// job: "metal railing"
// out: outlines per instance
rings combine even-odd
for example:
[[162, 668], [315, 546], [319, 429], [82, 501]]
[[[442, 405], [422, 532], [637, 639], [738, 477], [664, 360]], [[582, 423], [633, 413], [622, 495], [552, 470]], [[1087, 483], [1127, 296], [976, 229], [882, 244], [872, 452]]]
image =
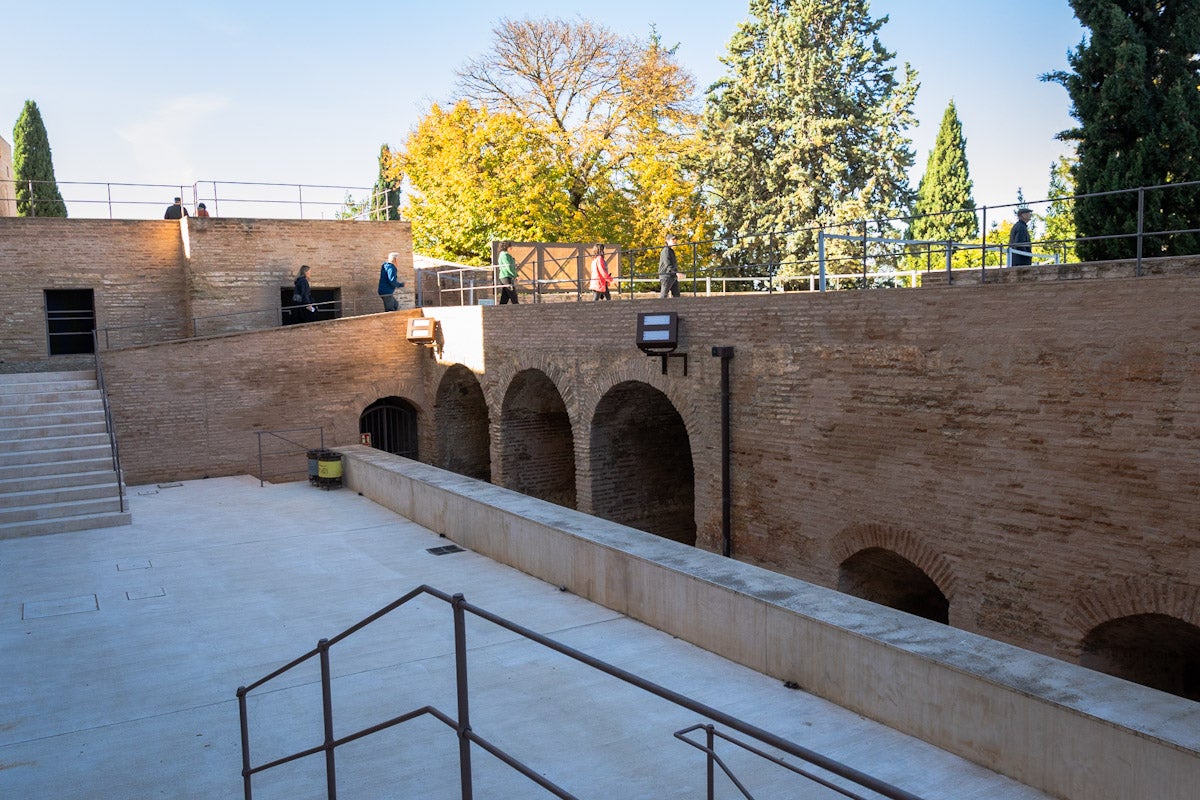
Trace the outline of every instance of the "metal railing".
[[[293, 428], [268, 431], [256, 431], [258, 450], [258, 474], [261, 488], [271, 478], [295, 475], [302, 471], [307, 471], [307, 462], [303, 470], [294, 468], [272, 473], [266, 473], [266, 464], [273, 459], [292, 459], [298, 454], [306, 454], [308, 450], [317, 449], [324, 450], [325, 444], [323, 427], [308, 427], [304, 428]], [[317, 447], [298, 442], [281, 434], [311, 433], [316, 431], [320, 439]], [[283, 449], [274, 451], [264, 450], [264, 436], [269, 443], [277, 440], [284, 443]]]
[[[582, 652], [467, 602], [462, 594], [451, 595], [423, 584], [332, 638], [319, 640], [316, 648], [249, 685], [237, 688], [242, 748], [242, 772], [245, 800], [252, 800], [252, 777], [268, 770], [312, 756], [324, 757], [327, 798], [337, 798], [336, 752], [339, 747], [419, 717], [431, 716], [455, 731], [459, 742], [459, 777], [462, 800], [473, 799], [472, 744], [479, 747], [559, 799], [576, 797], [474, 730], [470, 721], [470, 698], [467, 676], [466, 614], [470, 614], [535, 643], [688, 710], [859, 787], [891, 800], [921, 800], [915, 795], [800, 745]], [[334, 736], [330, 648], [423, 594], [450, 604], [453, 614], [457, 717], [427, 705], [343, 736]], [[323, 724], [323, 742], [263, 764], [253, 765], [250, 752], [248, 694], [316, 657], [320, 666]]]
[[119, 451], [109, 397], [106, 388], [100, 355], [100, 351], [97, 331], [93, 330], [93, 352], [97, 385], [101, 395], [106, 425], [110, 441], [112, 466], [116, 475], [119, 499], [119, 509], [123, 513], [127, 510], [124, 489], [124, 479], [120, 462]]
[[[378, 193], [371, 187], [315, 184], [204, 180], [186, 184], [68, 181], [45, 181], [2, 179], [0, 185], [10, 187], [15, 204], [29, 208], [26, 216], [39, 217], [39, 206], [57, 205], [57, 201], [36, 198], [34, 189], [41, 185], [50, 185], [58, 188], [71, 216], [76, 218], [139, 219], [161, 219], [174, 197], [186, 198], [188, 214], [195, 216], [199, 203], [204, 202], [210, 216], [298, 219], [337, 219], [352, 220], [387, 216], [391, 208], [386, 205], [386, 193]], [[17, 197], [19, 188], [25, 190], [25, 198]], [[363, 193], [357, 201], [350, 192]]]

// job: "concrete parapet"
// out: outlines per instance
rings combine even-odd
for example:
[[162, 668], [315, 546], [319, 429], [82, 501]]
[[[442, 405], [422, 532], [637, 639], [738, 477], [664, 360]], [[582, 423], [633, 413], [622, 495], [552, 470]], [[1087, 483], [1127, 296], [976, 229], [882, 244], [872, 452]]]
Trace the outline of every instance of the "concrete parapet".
[[805, 690], [1058, 797], [1079, 800], [1098, 798], [1191, 798], [1200, 782], [1200, 704], [907, 614], [423, 464], [361, 446], [343, 447], [347, 486], [463, 546], [781, 680], [792, 681]]

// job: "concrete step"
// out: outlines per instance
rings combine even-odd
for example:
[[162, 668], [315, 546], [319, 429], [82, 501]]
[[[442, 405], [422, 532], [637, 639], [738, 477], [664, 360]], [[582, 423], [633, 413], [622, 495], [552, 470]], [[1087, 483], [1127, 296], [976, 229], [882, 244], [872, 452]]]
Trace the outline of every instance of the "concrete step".
[[92, 514], [115, 513], [120, 512], [120, 501], [114, 484], [111, 497], [76, 500], [0, 508], [0, 525], [18, 522], [37, 521]]
[[102, 413], [99, 417], [81, 421], [72, 421], [11, 426], [7, 424], [10, 420], [0, 417], [0, 449], [5, 448], [8, 443], [29, 440], [44, 440], [50, 438], [83, 436], [100, 433], [107, 434], [107, 426]]
[[[103, 399], [99, 389], [94, 389], [62, 392], [14, 393], [0, 394], [0, 413], [6, 413], [10, 411], [14, 413], [26, 413], [19, 410], [22, 406], [35, 406], [65, 404], [97, 404], [103, 407]], [[73, 409], [64, 406], [63, 410], [68, 411]]]
[[14, 449], [6, 448], [0, 449], [0, 469], [11, 467], [28, 467], [37, 468], [38, 465], [71, 462], [88, 459], [106, 459], [111, 462], [112, 456], [111, 444], [106, 433], [102, 442], [91, 443], [84, 445], [78, 444], [75, 437], [67, 437], [68, 441], [60, 442], [54, 445], [47, 444], [46, 449]]
[[[39, 481], [53, 481], [56, 476], [67, 475], [91, 474], [98, 472], [112, 472], [112, 462], [111, 453], [106, 453], [99, 457], [14, 464], [0, 467], [0, 481], [15, 481], [29, 479]], [[34, 455], [33, 452], [21, 455]]]
[[87, 390], [97, 390], [97, 384], [94, 378], [90, 380], [78, 380], [52, 381], [40, 380], [21, 383], [13, 382], [0, 382], [0, 394], [10, 395], [15, 394], [38, 394]]
[[[3, 468], [0, 472], [0, 494], [105, 484], [115, 487], [117, 478], [110, 459], [102, 460], [98, 459], [93, 462], [62, 462], [66, 463], [85, 463], [94, 464], [91, 469], [74, 472], [41, 472], [19, 471], [15, 468]], [[9, 474], [3, 470], [13, 470]]]
[[91, 369], [83, 370], [69, 370], [19, 373], [0, 373], [0, 386], [15, 383], [76, 381], [87, 380], [96, 381], [95, 370]]
[[131, 512], [117, 512], [84, 514], [70, 517], [22, 522], [0, 523], [0, 540], [84, 530], [97, 529], [131, 524]]
[[[49, 436], [26, 439], [7, 439], [0, 442], [0, 452], [10, 456], [20, 452], [47, 450], [55, 450], [75, 447], [110, 446], [110, 441], [107, 432], [95, 432], [77, 435], [59, 436]], [[0, 459], [5, 456], [0, 455]], [[5, 463], [0, 460], [0, 464]]]
[[18, 491], [0, 491], [0, 513], [6, 510], [33, 506], [60, 505], [82, 501], [115, 498], [119, 495], [115, 477], [112, 472], [112, 481], [71, 486], [53, 487], [43, 487]]
[[10, 395], [6, 400], [0, 401], [0, 418], [8, 416], [69, 415], [98, 412], [103, 413], [104, 407], [102, 399], [97, 391], [94, 397], [82, 397], [65, 400], [46, 400], [37, 398], [54, 397], [62, 397], [62, 395], [26, 396]]

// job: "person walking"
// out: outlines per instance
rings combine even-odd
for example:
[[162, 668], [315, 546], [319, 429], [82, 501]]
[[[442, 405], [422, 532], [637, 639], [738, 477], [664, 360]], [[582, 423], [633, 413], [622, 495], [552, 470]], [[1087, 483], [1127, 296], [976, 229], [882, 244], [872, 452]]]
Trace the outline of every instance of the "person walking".
[[404, 282], [398, 280], [396, 263], [399, 257], [399, 253], [393, 252], [388, 254], [386, 261], [381, 265], [378, 292], [382, 300], [385, 312], [396, 311], [400, 308], [394, 294], [395, 290], [404, 286]]
[[660, 281], [660, 298], [680, 297], [680, 289], [678, 279], [678, 262], [673, 246], [676, 240], [672, 234], [667, 234], [666, 243], [660, 254], [658, 273]]
[[605, 247], [603, 243], [598, 243], [595, 248], [595, 255], [591, 263], [591, 274], [590, 287], [594, 294], [594, 301], [605, 300], [611, 300], [610, 287], [613, 281], [608, 269], [605, 257]]
[[307, 323], [316, 319], [316, 310], [311, 295], [311, 288], [308, 275], [311, 270], [309, 265], [302, 265], [294, 281], [293, 304], [299, 307], [292, 309], [298, 316], [298, 323]]
[[1033, 211], [1028, 208], [1022, 207], [1017, 210], [1018, 221], [1011, 227], [1009, 241], [1009, 265], [1013, 267], [1022, 266], [1028, 266], [1032, 264], [1031, 249], [1031, 239], [1028, 228], [1028, 224], [1032, 217]]
[[512, 242], [502, 241], [499, 246], [498, 264], [499, 268], [499, 280], [502, 285], [501, 291], [500, 304], [512, 303], [519, 304], [516, 286], [517, 266], [515, 258], [508, 252]]

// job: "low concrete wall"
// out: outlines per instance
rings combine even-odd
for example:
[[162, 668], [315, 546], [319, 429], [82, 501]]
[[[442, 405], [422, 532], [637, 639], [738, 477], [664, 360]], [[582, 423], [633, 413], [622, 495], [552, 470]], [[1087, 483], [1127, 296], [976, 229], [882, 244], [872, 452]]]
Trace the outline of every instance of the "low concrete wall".
[[803, 689], [1053, 795], [1074, 800], [1102, 798], [1193, 798], [1200, 781], [1200, 704], [1192, 702], [900, 612], [371, 448], [346, 447], [345, 481], [350, 488], [461, 545], [766, 674], [798, 683]]

